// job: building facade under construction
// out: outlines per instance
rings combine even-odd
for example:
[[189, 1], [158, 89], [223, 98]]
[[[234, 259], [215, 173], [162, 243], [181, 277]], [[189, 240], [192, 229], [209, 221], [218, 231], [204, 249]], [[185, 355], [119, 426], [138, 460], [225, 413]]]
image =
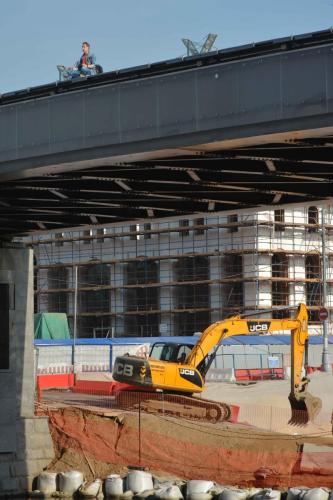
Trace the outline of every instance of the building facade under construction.
[[322, 334], [319, 312], [323, 306], [329, 311], [328, 331], [331, 335], [331, 321], [333, 281], [333, 206], [326, 201], [311, 204], [291, 205], [189, 215], [166, 220], [160, 219], [136, 221], [102, 227], [94, 226], [50, 233], [41, 232], [28, 239], [35, 251], [35, 312], [66, 312], [77, 337], [102, 337], [176, 335], [189, 335], [201, 331], [211, 323], [235, 314], [261, 313], [277, 318], [293, 313], [292, 308], [305, 301], [310, 311], [310, 334]]

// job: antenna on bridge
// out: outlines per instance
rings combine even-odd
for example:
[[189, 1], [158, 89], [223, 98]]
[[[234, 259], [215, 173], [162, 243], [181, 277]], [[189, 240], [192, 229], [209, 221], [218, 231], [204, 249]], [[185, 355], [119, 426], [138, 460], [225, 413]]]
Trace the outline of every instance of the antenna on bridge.
[[193, 42], [192, 40], [183, 38], [182, 41], [185, 46], [187, 49], [187, 54], [188, 56], [193, 55], [197, 55], [206, 53], [210, 51], [217, 37], [217, 34], [215, 34], [209, 33], [206, 37], [203, 43]]

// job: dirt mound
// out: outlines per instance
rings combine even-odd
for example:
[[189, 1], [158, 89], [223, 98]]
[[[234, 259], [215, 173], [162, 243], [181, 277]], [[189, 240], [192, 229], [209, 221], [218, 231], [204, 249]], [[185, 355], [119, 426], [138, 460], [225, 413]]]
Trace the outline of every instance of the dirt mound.
[[[140, 465], [163, 474], [167, 473], [188, 479], [209, 479], [224, 484], [253, 485], [283, 487], [300, 484], [333, 487], [333, 473], [323, 476], [318, 469], [315, 474], [301, 474], [300, 466], [302, 455], [301, 451], [304, 440], [292, 436], [260, 431], [254, 428], [233, 424], [205, 424], [153, 415], [142, 414], [140, 430], [137, 414], [111, 415], [98, 415], [91, 412], [78, 409], [62, 409], [49, 411], [51, 432], [58, 454], [58, 460], [49, 466], [53, 470], [64, 470], [64, 467], [82, 469], [88, 478], [103, 477], [113, 472], [126, 473], [127, 465]], [[258, 483], [254, 476], [255, 471], [263, 467], [270, 471], [267, 479]], [[333, 447], [332, 452], [327, 454], [327, 460], [333, 462]]]
[[78, 470], [83, 472], [84, 476], [87, 480], [92, 480], [96, 478], [104, 478], [111, 474], [119, 474], [123, 476], [127, 474], [128, 469], [125, 465], [110, 463], [98, 460], [88, 452], [83, 449], [79, 452], [69, 448], [70, 449], [57, 449], [56, 453], [56, 457], [49, 465], [47, 469], [54, 472], [64, 472], [72, 470]]

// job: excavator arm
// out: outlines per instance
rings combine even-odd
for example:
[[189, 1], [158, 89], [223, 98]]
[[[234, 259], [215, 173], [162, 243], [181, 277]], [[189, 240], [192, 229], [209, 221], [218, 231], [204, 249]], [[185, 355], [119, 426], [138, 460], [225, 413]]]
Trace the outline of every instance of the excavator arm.
[[303, 367], [307, 369], [308, 355], [308, 312], [305, 304], [300, 304], [294, 319], [263, 319], [247, 320], [239, 316], [235, 316], [225, 320], [217, 322], [211, 325], [204, 331], [199, 340], [186, 359], [186, 364], [201, 371], [203, 377], [207, 371], [203, 364], [212, 349], [216, 348], [223, 339], [237, 335], [263, 335], [283, 330], [291, 330], [291, 388], [289, 398], [292, 410], [292, 415], [291, 422], [296, 423], [314, 418], [321, 408], [321, 400], [310, 395], [306, 389], [309, 381], [306, 377], [302, 377]]
[[209, 326], [202, 334], [200, 338], [186, 359], [186, 364], [197, 368], [213, 348], [218, 345], [224, 339], [238, 335], [264, 335], [280, 331], [291, 330], [291, 360], [292, 372], [291, 376], [293, 383], [299, 386], [303, 364], [304, 352], [307, 344], [308, 334], [308, 314], [305, 304], [300, 304], [294, 319], [263, 319], [247, 320], [239, 316], [235, 316], [228, 319], [217, 322]]

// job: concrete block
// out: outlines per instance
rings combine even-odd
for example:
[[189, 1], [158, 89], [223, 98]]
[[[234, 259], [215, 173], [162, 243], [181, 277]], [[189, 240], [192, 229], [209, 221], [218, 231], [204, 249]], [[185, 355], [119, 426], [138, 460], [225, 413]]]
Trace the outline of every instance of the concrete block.
[[19, 460], [20, 461], [25, 460], [27, 455], [26, 454], [26, 450], [25, 446], [21, 446], [17, 451], [15, 455], [15, 460]]
[[22, 477], [18, 478], [18, 483], [19, 491], [22, 492], [32, 491], [33, 489], [33, 484], [35, 476], [33, 475], [28, 475], [30, 476]]
[[33, 434], [35, 429], [34, 426], [34, 419], [32, 418], [23, 418], [25, 419], [21, 419], [18, 424], [19, 427], [23, 428], [24, 432], [28, 435]]
[[18, 461], [10, 466], [11, 477], [19, 477], [34, 476], [40, 473], [47, 464], [45, 460], [28, 460]]
[[49, 433], [48, 418], [49, 417], [37, 417], [33, 419], [34, 428], [35, 432], [39, 433], [43, 433], [47, 434]]
[[52, 448], [48, 447], [47, 447], [43, 449], [43, 453], [44, 459], [48, 460], [49, 462], [53, 460], [55, 457], [55, 451], [53, 445]]
[[30, 437], [34, 434], [35, 430], [34, 425], [34, 419], [29, 417], [25, 418], [18, 418], [16, 422], [16, 428], [18, 439], [24, 442], [28, 441]]
[[0, 496], [4, 495], [7, 493], [13, 493], [18, 492], [20, 491], [19, 486], [19, 482], [17, 478], [4, 477], [6, 478], [0, 478]]
[[46, 457], [50, 457], [54, 458], [55, 454], [54, 444], [51, 437], [47, 440], [47, 442], [44, 447], [45, 450], [47, 451], [46, 456]]
[[45, 449], [49, 449], [53, 454], [54, 450], [54, 446], [52, 438], [49, 432], [49, 431], [46, 433], [44, 433], [44, 447]]
[[16, 459], [20, 461], [24, 460], [37, 459], [46, 459], [50, 460], [54, 458], [54, 449], [52, 439], [49, 440], [47, 437], [43, 442], [43, 446], [35, 447], [35, 442], [34, 435], [32, 435], [31, 438], [24, 442], [16, 454]]
[[0, 463], [0, 480], [4, 478], [9, 476], [10, 474], [10, 470], [9, 465], [11, 464], [7, 463]]
[[[1, 400], [5, 399], [3, 398], [8, 398], [9, 400], [14, 399], [15, 394], [16, 390], [15, 377], [14, 379], [13, 374], [10, 370], [10, 372], [2, 372], [1, 374], [0, 395]], [[1, 404], [0, 414], [1, 412], [2, 414], [4, 410]]]
[[[34, 397], [34, 385], [32, 382], [28, 382], [24, 390], [24, 395], [20, 398], [18, 398], [18, 406], [19, 414], [21, 417], [32, 418], [34, 415], [34, 407], [33, 403]], [[31, 377], [31, 373], [25, 373], [24, 375], [23, 373], [23, 378], [30, 377]]]
[[11, 424], [13, 425], [8, 424], [4, 425], [1, 426], [0, 441], [0, 453], [3, 454], [1, 453], [15, 452], [16, 450], [16, 436], [15, 423]]
[[26, 460], [45, 459], [50, 460], [54, 458], [54, 449], [52, 440], [50, 441], [46, 440], [46, 444], [42, 446], [36, 447], [33, 438], [31, 442], [25, 443], [16, 454], [16, 459], [20, 461]]
[[48, 448], [53, 449], [53, 443], [50, 434], [44, 433], [35, 433], [31, 438], [27, 444], [27, 448], [29, 449]]
[[[16, 456], [16, 460], [21, 463], [24, 462], [35, 462], [37, 461], [41, 471], [43, 469], [54, 459], [54, 449], [50, 450], [49, 448], [40, 448], [36, 450], [21, 450]], [[10, 469], [9, 464], [3, 464], [8, 466], [8, 471], [13, 472], [13, 468]], [[0, 476], [1, 478], [1, 473]]]
[[9, 397], [9, 398], [0, 396], [1, 403], [0, 416], [0, 424], [1, 426], [5, 424], [12, 424], [15, 420], [16, 413], [15, 412], [15, 398], [13, 398]]
[[0, 464], [5, 463], [11, 463], [14, 459], [14, 453], [0, 453]]
[[42, 448], [38, 448], [40, 449], [27, 449], [25, 453], [23, 458], [29, 461], [30, 460], [34, 460], [43, 459], [45, 458], [44, 453], [44, 449]]

